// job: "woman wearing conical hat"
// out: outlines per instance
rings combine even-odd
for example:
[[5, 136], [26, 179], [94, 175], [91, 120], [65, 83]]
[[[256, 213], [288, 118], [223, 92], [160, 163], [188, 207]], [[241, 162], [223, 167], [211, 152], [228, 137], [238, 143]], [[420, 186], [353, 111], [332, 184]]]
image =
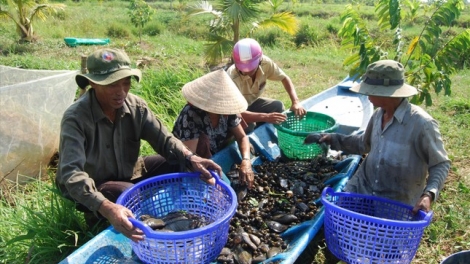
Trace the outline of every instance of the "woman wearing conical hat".
[[210, 158], [234, 139], [237, 141], [241, 157], [240, 171], [239, 169], [241, 183], [246, 185], [251, 189], [254, 178], [254, 174], [252, 170], [250, 155], [250, 147], [249, 140], [242, 126], [242, 119], [240, 113], [246, 110], [248, 106], [247, 102], [236, 86], [224, 70], [217, 70], [203, 76], [184, 85], [182, 89], [183, 95], [188, 102], [181, 111], [175, 123], [173, 130], [173, 134], [178, 138], [191, 150], [198, 155], [205, 158]]

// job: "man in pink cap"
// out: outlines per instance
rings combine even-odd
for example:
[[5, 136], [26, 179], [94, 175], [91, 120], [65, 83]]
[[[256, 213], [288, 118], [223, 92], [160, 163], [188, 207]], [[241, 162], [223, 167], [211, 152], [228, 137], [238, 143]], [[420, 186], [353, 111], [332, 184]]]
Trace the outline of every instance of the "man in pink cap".
[[286, 120], [286, 116], [282, 113], [285, 110], [282, 101], [261, 97], [265, 89], [267, 80], [281, 81], [291, 100], [291, 105], [290, 110], [297, 116], [304, 116], [307, 112], [302, 106], [298, 98], [293, 84], [291, 80], [270, 58], [263, 54], [260, 45], [256, 40], [250, 38], [246, 38], [238, 41], [235, 45], [233, 51], [233, 55], [234, 65], [228, 68], [227, 72], [239, 89], [249, 104], [247, 111], [242, 113], [243, 120], [247, 123], [248, 127], [244, 130], [249, 133], [258, 125], [265, 123], [279, 124]]

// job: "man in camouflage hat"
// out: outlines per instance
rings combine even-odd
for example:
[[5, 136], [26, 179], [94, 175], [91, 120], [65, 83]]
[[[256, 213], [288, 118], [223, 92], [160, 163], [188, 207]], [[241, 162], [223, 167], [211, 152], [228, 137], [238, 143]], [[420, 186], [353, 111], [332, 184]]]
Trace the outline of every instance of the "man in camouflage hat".
[[[222, 168], [211, 160], [196, 156], [157, 119], [148, 107], [145, 101], [129, 92], [132, 77], [138, 81], [142, 78], [140, 70], [132, 69], [130, 59], [124, 51], [107, 48], [96, 51], [87, 58], [88, 74], [77, 74], [76, 81], [81, 88], [92, 87], [66, 110], [62, 118], [59, 151], [59, 163], [56, 178], [57, 185], [64, 196], [76, 202], [77, 209], [85, 212], [85, 218], [89, 225], [99, 218], [104, 217], [119, 231], [134, 241], [143, 240], [142, 230], [137, 230], [127, 218], [133, 216], [130, 210], [115, 203], [120, 194], [135, 183], [152, 176], [185, 170], [186, 164], [191, 168], [202, 173], [200, 178], [210, 183], [214, 180], [207, 169], [211, 169], [220, 174]], [[143, 166], [135, 170], [138, 160], [141, 140], [146, 140], [159, 155], [143, 157]]]
[[[450, 161], [445, 150], [437, 122], [421, 108], [410, 103], [406, 98], [419, 93], [416, 88], [405, 83], [404, 68], [401, 63], [391, 60], [382, 60], [370, 64], [360, 83], [349, 89], [354, 92], [367, 95], [372, 104], [377, 108], [372, 116], [364, 133], [359, 135], [324, 134], [319, 141], [329, 143], [332, 149], [344, 151], [348, 153], [367, 154], [362, 164], [345, 187], [346, 191], [384, 197], [402, 202], [414, 206], [413, 211], [423, 210], [427, 212], [431, 209], [432, 202], [436, 200], [450, 169]], [[306, 143], [312, 143], [314, 139], [313, 135], [306, 138]]]

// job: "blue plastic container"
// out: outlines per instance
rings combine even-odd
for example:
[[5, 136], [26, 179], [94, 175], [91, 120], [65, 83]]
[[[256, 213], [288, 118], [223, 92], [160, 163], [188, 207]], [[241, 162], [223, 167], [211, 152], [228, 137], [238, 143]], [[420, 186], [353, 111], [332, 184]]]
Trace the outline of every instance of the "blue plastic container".
[[139, 259], [145, 263], [208, 263], [216, 259], [227, 241], [229, 231], [230, 221], [236, 211], [237, 203], [236, 195], [232, 188], [216, 176], [216, 185], [210, 185], [199, 179], [200, 173], [172, 173], [151, 178], [138, 183], [127, 190], [118, 198], [117, 203], [126, 207], [131, 210], [138, 220], [142, 214], [149, 214], [158, 218], [175, 211], [184, 211], [202, 217], [211, 223], [206, 226], [192, 230], [179, 232], [169, 232], [155, 231], [140, 221], [134, 219], [130, 219], [133, 225], [143, 230], [145, 237], [143, 241], [131, 242], [132, 248]]
[[412, 213], [412, 207], [408, 205], [380, 197], [343, 192], [335, 192], [328, 187], [323, 190], [321, 199], [325, 209], [324, 229], [327, 248], [338, 258], [348, 263], [410, 263], [414, 257], [418, 248], [425, 228], [430, 224], [433, 213], [420, 211], [416, 215]]
[[451, 255], [442, 261], [441, 264], [465, 264], [470, 263], [470, 250], [465, 250], [467, 251], [463, 251], [455, 253]]

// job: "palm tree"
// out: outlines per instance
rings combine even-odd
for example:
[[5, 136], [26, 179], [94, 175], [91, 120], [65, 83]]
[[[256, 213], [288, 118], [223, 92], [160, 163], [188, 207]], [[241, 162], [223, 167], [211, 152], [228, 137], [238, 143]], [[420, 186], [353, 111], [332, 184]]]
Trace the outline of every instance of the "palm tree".
[[65, 4], [50, 4], [45, 0], [41, 1], [29, 0], [6, 0], [1, 2], [8, 4], [5, 6], [0, 5], [0, 19], [10, 19], [14, 22], [21, 41], [29, 42], [34, 41], [35, 38], [32, 24], [34, 19], [46, 20], [49, 15], [65, 8]]
[[[206, 14], [210, 14], [214, 17], [210, 22], [210, 33], [208, 37], [208, 44], [206, 45], [205, 54], [207, 62], [213, 64], [219, 62], [228, 54], [230, 54], [234, 44], [239, 40], [240, 36], [249, 37], [254, 31], [271, 27], [276, 27], [290, 34], [294, 34], [298, 31], [299, 23], [295, 16], [290, 12], [275, 12], [281, 0], [274, 2], [267, 0], [263, 1], [243, 0], [217, 0], [216, 8], [213, 8], [211, 4], [207, 1], [202, 1], [188, 11], [188, 15], [191, 16]], [[273, 13], [262, 19], [263, 14], [260, 8], [260, 4], [268, 4], [272, 7]]]

